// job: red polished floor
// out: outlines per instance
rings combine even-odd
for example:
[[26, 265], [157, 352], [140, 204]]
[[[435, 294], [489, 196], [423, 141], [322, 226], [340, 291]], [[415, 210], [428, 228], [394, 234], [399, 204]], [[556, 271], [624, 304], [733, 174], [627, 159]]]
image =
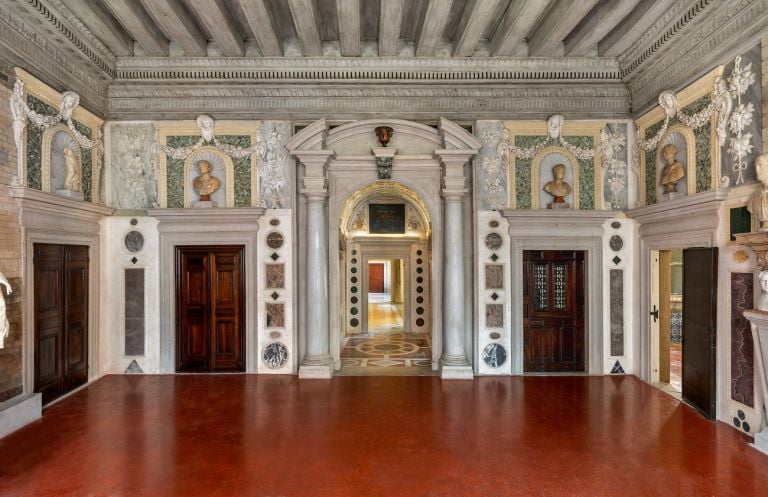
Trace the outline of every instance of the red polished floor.
[[436, 377], [337, 377], [330, 381], [299, 381], [294, 377], [238, 375], [109, 376], [44, 411], [44, 418], [0, 441], [0, 494], [16, 496], [356, 496], [741, 496], [768, 496], [768, 457], [747, 446], [748, 439], [725, 424], [709, 422], [668, 395], [630, 377], [511, 377], [442, 382]]

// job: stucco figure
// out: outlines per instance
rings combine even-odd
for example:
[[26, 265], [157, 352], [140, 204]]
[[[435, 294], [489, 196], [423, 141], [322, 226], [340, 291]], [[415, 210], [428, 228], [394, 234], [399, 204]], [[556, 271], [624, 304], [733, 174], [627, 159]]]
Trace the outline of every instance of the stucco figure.
[[749, 210], [758, 221], [760, 231], [768, 231], [768, 153], [758, 156], [755, 162], [755, 166], [757, 178], [762, 185], [762, 188], [754, 193], [748, 206]]
[[81, 186], [80, 165], [77, 156], [69, 147], [63, 149], [63, 153], [65, 161], [66, 172], [66, 176], [63, 189], [74, 192], [81, 192]]
[[6, 292], [9, 296], [12, 292], [12, 288], [10, 283], [4, 274], [0, 271], [0, 349], [4, 348], [5, 344], [5, 339], [10, 335], [10, 327], [7, 315], [7, 310], [5, 296], [2, 291], [2, 287], [5, 287]]
[[553, 115], [548, 119], [547, 124], [548, 133], [551, 139], [555, 140], [559, 140], [562, 132], [562, 128], [565, 120], [564, 116], [560, 115]]
[[215, 123], [214, 119], [210, 116], [206, 115], [201, 115], [196, 118], [196, 123], [199, 129], [200, 129], [201, 135], [204, 141], [209, 143], [215, 141]]
[[663, 188], [663, 193], [676, 193], [677, 184], [685, 175], [685, 167], [681, 163], [677, 161], [677, 156], [678, 148], [673, 144], [667, 144], [662, 149], [662, 155], [666, 163], [662, 170], [659, 183]]
[[659, 104], [664, 110], [667, 117], [671, 119], [675, 117], [678, 109], [676, 95], [673, 91], [663, 91], [659, 96]]
[[564, 199], [572, 190], [570, 185], [564, 180], [566, 173], [566, 168], [564, 164], [556, 164], [552, 169], [553, 176], [554, 180], [545, 184], [543, 190], [554, 197], [553, 203], [558, 204], [566, 203]]
[[59, 110], [59, 114], [62, 120], [66, 121], [65, 122], [70, 120], [74, 111], [79, 104], [80, 96], [76, 93], [71, 91], [67, 91], [62, 94], [61, 99]]
[[210, 195], [216, 191], [220, 186], [220, 180], [217, 178], [211, 175], [212, 167], [211, 163], [205, 160], [200, 160], [197, 165], [201, 174], [193, 180], [193, 187], [200, 196], [200, 201], [210, 201]]

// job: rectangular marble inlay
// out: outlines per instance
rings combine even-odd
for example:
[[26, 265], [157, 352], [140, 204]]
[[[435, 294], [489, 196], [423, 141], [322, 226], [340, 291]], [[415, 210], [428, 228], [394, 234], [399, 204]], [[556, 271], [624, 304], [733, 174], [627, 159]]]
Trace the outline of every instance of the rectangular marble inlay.
[[284, 264], [267, 264], [265, 267], [265, 272], [266, 288], [271, 289], [282, 289], [285, 287], [284, 268], [285, 270]]
[[490, 328], [499, 328], [503, 327], [504, 323], [504, 308], [503, 304], [486, 304], [486, 326]]
[[285, 326], [284, 313], [284, 304], [280, 303], [266, 303], [266, 327], [272, 327], [281, 328]]
[[731, 313], [730, 317], [731, 325], [731, 399], [750, 407], [754, 407], [754, 346], [750, 324], [747, 319], [743, 316], [743, 312], [754, 307], [754, 275], [750, 273], [731, 273]]
[[490, 290], [491, 289], [504, 289], [503, 272], [503, 266], [498, 264], [486, 264], [485, 269], [485, 288]]
[[125, 268], [125, 355], [129, 356], [140, 355], [144, 355], [145, 345], [145, 305], [144, 286], [145, 272], [144, 268]]
[[610, 334], [611, 356], [624, 356], [624, 327], [623, 304], [623, 289], [624, 281], [622, 269], [610, 269]]

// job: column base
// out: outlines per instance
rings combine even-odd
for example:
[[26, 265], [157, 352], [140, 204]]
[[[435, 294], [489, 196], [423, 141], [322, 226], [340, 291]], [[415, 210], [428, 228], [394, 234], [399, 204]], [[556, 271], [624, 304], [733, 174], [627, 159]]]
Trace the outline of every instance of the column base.
[[440, 368], [440, 377], [444, 380], [473, 380], [474, 376], [472, 367], [468, 365], [449, 365], [441, 363]]
[[754, 437], [754, 443], [750, 444], [753, 447], [764, 454], [768, 455], [768, 428], [764, 428], [761, 432], [756, 433]]
[[330, 356], [324, 356], [322, 357], [306, 357], [299, 367], [299, 379], [329, 379], [332, 377], [333, 369], [333, 363]]

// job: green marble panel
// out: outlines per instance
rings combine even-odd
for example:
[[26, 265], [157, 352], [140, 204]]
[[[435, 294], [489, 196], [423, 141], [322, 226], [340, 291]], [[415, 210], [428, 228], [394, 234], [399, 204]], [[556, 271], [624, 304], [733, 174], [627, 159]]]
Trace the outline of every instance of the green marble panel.
[[[657, 151], [655, 150], [646, 153], [645, 160], [645, 173], [646, 205], [651, 205], [657, 202], [656, 178], [657, 170], [656, 157]], [[663, 126], [663, 120], [662, 120], [646, 128], [644, 140], [647, 140], [655, 136], [660, 131]], [[677, 122], [677, 117], [670, 120], [670, 126], [673, 121]]]
[[[532, 167], [532, 160], [523, 160], [517, 159], [515, 162], [515, 196], [517, 209], [530, 209], [532, 202], [531, 169]], [[523, 148], [530, 148], [550, 140], [548, 136], [514, 136], [514, 145]]]
[[[711, 138], [711, 123], [707, 123], [694, 131], [696, 154], [695, 178], [696, 180], [696, 193], [707, 191], [711, 190], [712, 175]], [[692, 115], [704, 109], [710, 104], [711, 98], [709, 95], [704, 95], [681, 110], [687, 115]]]
[[[42, 190], [42, 140], [43, 130], [30, 124], [27, 127], [27, 187]], [[37, 113], [45, 115], [55, 115], [59, 112], [53, 107], [31, 95], [27, 95], [27, 102], [28, 106]]]
[[[595, 210], [595, 195], [594, 197], [595, 181], [594, 160], [577, 160], [579, 169], [579, 210]], [[564, 139], [569, 144], [585, 149], [594, 149], [594, 138], [590, 136], [565, 136]]]
[[[82, 163], [82, 181], [84, 200], [92, 203], [92, 182], [93, 174], [92, 151], [91, 149], [85, 149], [81, 147]], [[90, 139], [92, 139], [92, 130], [87, 126], [73, 119], [73, 125], [78, 132]]]
[[[174, 159], [166, 155], [166, 203], [168, 208], [184, 208], [184, 159]], [[195, 144], [200, 139], [195, 136], [168, 136], [166, 142], [167, 145], [174, 148], [188, 146]]]
[[[234, 203], [235, 207], [249, 207], [251, 204], [251, 178], [252, 170], [250, 157], [233, 159], [234, 179]], [[237, 146], [243, 148], [247, 148], [251, 146], [251, 140], [250, 136], [244, 135], [226, 135], [217, 137], [219, 141], [223, 143]]]

